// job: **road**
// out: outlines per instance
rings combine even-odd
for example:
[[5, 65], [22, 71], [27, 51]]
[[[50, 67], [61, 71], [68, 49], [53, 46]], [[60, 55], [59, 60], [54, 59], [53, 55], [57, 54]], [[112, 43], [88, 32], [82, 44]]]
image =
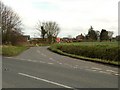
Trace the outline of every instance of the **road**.
[[119, 76], [118, 72], [118, 68], [114, 67], [87, 61], [81, 60], [76, 59], [65, 56], [59, 55], [48, 50], [47, 51], [47, 47], [32, 47], [24, 52], [18, 56], [14, 57], [3, 57], [2, 67], [2, 72], [3, 82], [2, 87], [5, 88], [73, 88], [71, 89], [80, 88], [118, 88], [118, 76]]

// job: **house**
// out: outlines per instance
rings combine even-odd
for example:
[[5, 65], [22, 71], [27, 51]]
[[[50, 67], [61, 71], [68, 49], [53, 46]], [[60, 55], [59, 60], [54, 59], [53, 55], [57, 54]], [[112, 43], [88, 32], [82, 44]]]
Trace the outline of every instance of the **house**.
[[85, 38], [82, 34], [81, 32], [81, 35], [76, 36], [76, 41], [83, 41], [84, 37]]
[[17, 40], [17, 44], [28, 44], [30, 40], [30, 35], [21, 35]]
[[61, 37], [61, 42], [68, 42], [66, 43], [72, 42], [73, 38], [63, 37], [62, 39]]
[[61, 43], [59, 42], [61, 41], [59, 37], [57, 37], [56, 40], [57, 43]]

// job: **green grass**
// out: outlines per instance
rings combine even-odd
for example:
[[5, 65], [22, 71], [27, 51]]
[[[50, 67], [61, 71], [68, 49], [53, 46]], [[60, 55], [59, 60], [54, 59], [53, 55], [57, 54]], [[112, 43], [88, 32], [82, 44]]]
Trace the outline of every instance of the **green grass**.
[[2, 55], [5, 56], [15, 56], [28, 49], [28, 47], [24, 46], [2, 46]]
[[76, 58], [87, 60], [93, 61], [97, 62], [106, 63], [117, 65], [119, 64], [120, 60], [119, 61], [120, 56], [118, 52], [120, 52], [120, 48], [118, 46], [118, 42], [80, 42], [78, 43], [66, 43], [56, 44], [52, 45], [49, 49], [55, 52], [60, 54], [65, 55]]

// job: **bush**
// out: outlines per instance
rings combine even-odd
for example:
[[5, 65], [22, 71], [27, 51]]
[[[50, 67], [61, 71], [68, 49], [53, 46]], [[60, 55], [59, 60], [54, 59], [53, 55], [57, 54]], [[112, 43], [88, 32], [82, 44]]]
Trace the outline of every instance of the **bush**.
[[77, 43], [65, 44], [67, 43], [59, 44], [55, 44], [52, 46], [50, 47], [53, 48], [63, 51], [61, 52], [64, 52], [70, 54], [81, 56], [92, 58], [96, 58], [109, 61], [117, 61], [118, 63], [120, 56], [119, 58], [120, 54], [117, 52], [120, 52], [120, 48], [119, 48], [117, 43], [113, 44], [115, 43], [105, 42], [107, 43], [98, 42], [100, 43], [92, 43], [88, 42], [90, 43], [86, 43], [80, 42], [82, 43]]

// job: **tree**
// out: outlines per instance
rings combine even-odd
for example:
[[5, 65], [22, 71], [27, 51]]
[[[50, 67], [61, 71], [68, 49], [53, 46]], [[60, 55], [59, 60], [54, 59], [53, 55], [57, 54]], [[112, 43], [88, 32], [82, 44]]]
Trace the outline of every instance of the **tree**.
[[120, 35], [118, 35], [117, 37], [116, 35], [116, 40], [119, 41], [120, 41]]
[[100, 31], [96, 31], [98, 41], [99, 39], [100, 41]]
[[41, 34], [41, 37], [44, 39], [47, 32], [44, 28], [43, 24], [44, 26], [44, 23], [42, 23], [39, 21], [36, 28]]
[[97, 34], [95, 30], [94, 32], [92, 25], [88, 31], [88, 34], [87, 35], [89, 40], [97, 40]]
[[112, 40], [113, 32], [114, 31], [108, 31], [108, 37], [110, 41]]
[[100, 35], [100, 41], [107, 40], [109, 39], [108, 35], [108, 31], [107, 31], [104, 29], [102, 29]]
[[44, 40], [45, 37], [46, 32], [47, 33], [44, 28], [45, 27], [41, 26], [41, 35]]
[[71, 39], [72, 37], [72, 35], [68, 35], [68, 38]]
[[[2, 42], [3, 44], [8, 43], [15, 44], [11, 41], [14, 41], [12, 40], [13, 36], [15, 39], [17, 35], [17, 38], [21, 33], [21, 28], [22, 30], [21, 26], [22, 24], [20, 18], [17, 13], [14, 12], [10, 7], [6, 6], [0, 1], [0, 18], [1, 16], [0, 22], [1, 28], [2, 38]], [[13, 33], [14, 32], [16, 33]]]
[[39, 23], [41, 22], [38, 23], [37, 28], [41, 33], [41, 37], [42, 35], [44, 39], [45, 35], [48, 39], [50, 44], [51, 43], [55, 42], [55, 40], [57, 36], [59, 33], [60, 29], [57, 23], [56, 22], [48, 21], [49, 22], [45, 22]]

